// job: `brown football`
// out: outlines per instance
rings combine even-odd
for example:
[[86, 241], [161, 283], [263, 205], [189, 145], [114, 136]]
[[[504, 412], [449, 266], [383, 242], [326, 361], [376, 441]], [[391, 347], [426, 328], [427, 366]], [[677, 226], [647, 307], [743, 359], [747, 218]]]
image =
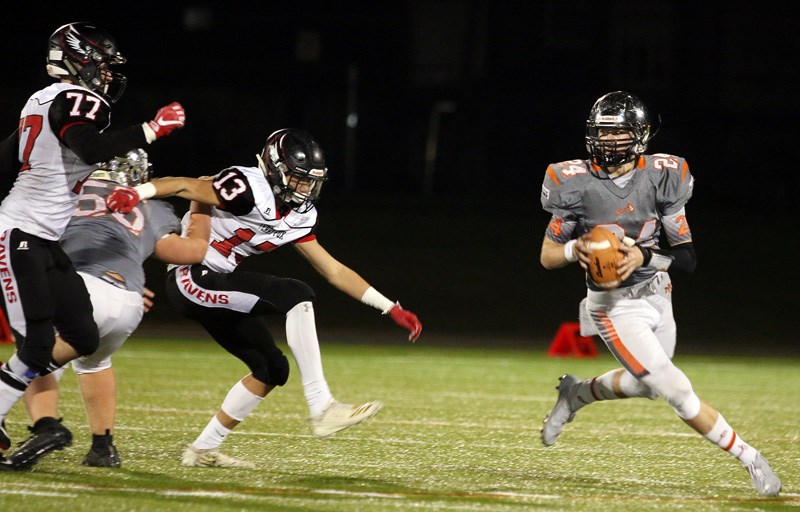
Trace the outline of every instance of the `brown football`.
[[589, 276], [600, 288], [611, 289], [618, 287], [621, 282], [617, 273], [617, 262], [624, 257], [623, 253], [619, 251], [620, 241], [612, 232], [605, 228], [596, 225], [589, 233], [588, 238], [589, 247], [591, 254], [588, 269]]

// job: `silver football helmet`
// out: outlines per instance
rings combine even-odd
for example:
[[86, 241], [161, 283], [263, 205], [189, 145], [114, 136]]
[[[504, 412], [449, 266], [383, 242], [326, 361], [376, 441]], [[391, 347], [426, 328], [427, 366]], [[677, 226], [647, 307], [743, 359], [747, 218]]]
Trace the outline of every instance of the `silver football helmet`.
[[[585, 141], [587, 150], [593, 163], [602, 167], [617, 166], [634, 161], [645, 152], [649, 141], [654, 137], [656, 132], [653, 128], [647, 108], [642, 101], [632, 94], [621, 91], [615, 91], [600, 97], [593, 106], [586, 123]], [[629, 137], [617, 137], [610, 140], [601, 138], [601, 131], [615, 131], [622, 133], [627, 132]]]
[[151, 177], [150, 169], [151, 165], [147, 153], [141, 149], [130, 150], [125, 156], [120, 157], [116, 157], [108, 162], [99, 164], [98, 169], [91, 174], [90, 178], [94, 179], [114, 182], [120, 185], [131, 187], [148, 182]]

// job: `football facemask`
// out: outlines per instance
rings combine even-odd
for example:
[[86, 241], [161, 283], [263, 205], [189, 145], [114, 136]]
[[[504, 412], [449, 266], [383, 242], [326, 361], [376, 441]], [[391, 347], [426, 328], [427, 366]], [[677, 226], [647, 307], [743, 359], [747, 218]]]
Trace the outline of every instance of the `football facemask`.
[[149, 158], [146, 152], [141, 149], [130, 150], [124, 157], [116, 157], [108, 162], [99, 164], [98, 169], [91, 174], [90, 178], [100, 180], [111, 181], [124, 186], [132, 187], [149, 181], [151, 177]]

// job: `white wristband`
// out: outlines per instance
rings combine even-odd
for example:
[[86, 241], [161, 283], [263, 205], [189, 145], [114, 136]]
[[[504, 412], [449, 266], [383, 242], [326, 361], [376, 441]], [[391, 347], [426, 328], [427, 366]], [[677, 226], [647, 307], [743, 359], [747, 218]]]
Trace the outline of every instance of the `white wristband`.
[[564, 256], [568, 262], [574, 262], [578, 260], [578, 257], [574, 254], [573, 249], [577, 241], [576, 239], [573, 239], [564, 244]]
[[146, 139], [146, 142], [149, 144], [155, 141], [157, 137], [155, 131], [150, 127], [148, 123], [143, 123], [142, 125], [144, 134]]
[[384, 314], [385, 314], [396, 304], [394, 303], [372, 287], [369, 287], [360, 299], [362, 303], [369, 305], [379, 310]]
[[140, 200], [145, 200], [151, 198], [155, 196], [157, 191], [155, 185], [149, 182], [143, 184], [137, 185], [134, 188], [138, 194]]

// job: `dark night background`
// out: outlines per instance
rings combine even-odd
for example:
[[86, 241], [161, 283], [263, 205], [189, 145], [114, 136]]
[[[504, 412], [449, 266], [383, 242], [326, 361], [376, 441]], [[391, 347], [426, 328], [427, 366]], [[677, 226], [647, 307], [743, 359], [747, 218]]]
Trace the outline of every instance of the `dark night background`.
[[[187, 108], [187, 128], [148, 148], [157, 175], [205, 176], [233, 164], [252, 165], [269, 132], [289, 125], [311, 131], [326, 148], [331, 177], [320, 202], [320, 241], [334, 256], [354, 268], [383, 293], [418, 313], [425, 326], [421, 343], [521, 343], [544, 349], [561, 322], [573, 320], [585, 289], [578, 266], [547, 272], [538, 264], [539, 250], [547, 218], [538, 201], [541, 182], [547, 163], [584, 157], [583, 124], [595, 98], [619, 88], [637, 94], [664, 122], [648, 150], [685, 156], [697, 181], [687, 210], [700, 263], [693, 275], [673, 274], [680, 350], [798, 354], [797, 259], [796, 209], [799, 100], [797, 92], [798, 43], [794, 20], [785, 2], [575, 1], [548, 2], [464, 0], [376, 2], [299, 0], [290, 2], [176, 2], [119, 4], [99, 10], [82, 9], [82, 4], [25, 2], [25, 16], [0, 18], [3, 43], [0, 88], [0, 132], [11, 133], [27, 96], [51, 82], [44, 69], [46, 40], [55, 28], [70, 21], [91, 21], [111, 32], [127, 60], [128, 90], [113, 110], [115, 127], [150, 120], [160, 106], [177, 99]], [[403, 342], [403, 333], [389, 320], [328, 286], [289, 248], [246, 261], [244, 267], [304, 279], [318, 291], [317, 317], [323, 337], [345, 337]], [[142, 332], [170, 324], [176, 333], [189, 328], [174, 318], [165, 296], [144, 320]], [[161, 292], [164, 265], [148, 262], [149, 287]], [[275, 336], [284, 337], [280, 322], [276, 319]], [[175, 201], [179, 213], [188, 205]]]

